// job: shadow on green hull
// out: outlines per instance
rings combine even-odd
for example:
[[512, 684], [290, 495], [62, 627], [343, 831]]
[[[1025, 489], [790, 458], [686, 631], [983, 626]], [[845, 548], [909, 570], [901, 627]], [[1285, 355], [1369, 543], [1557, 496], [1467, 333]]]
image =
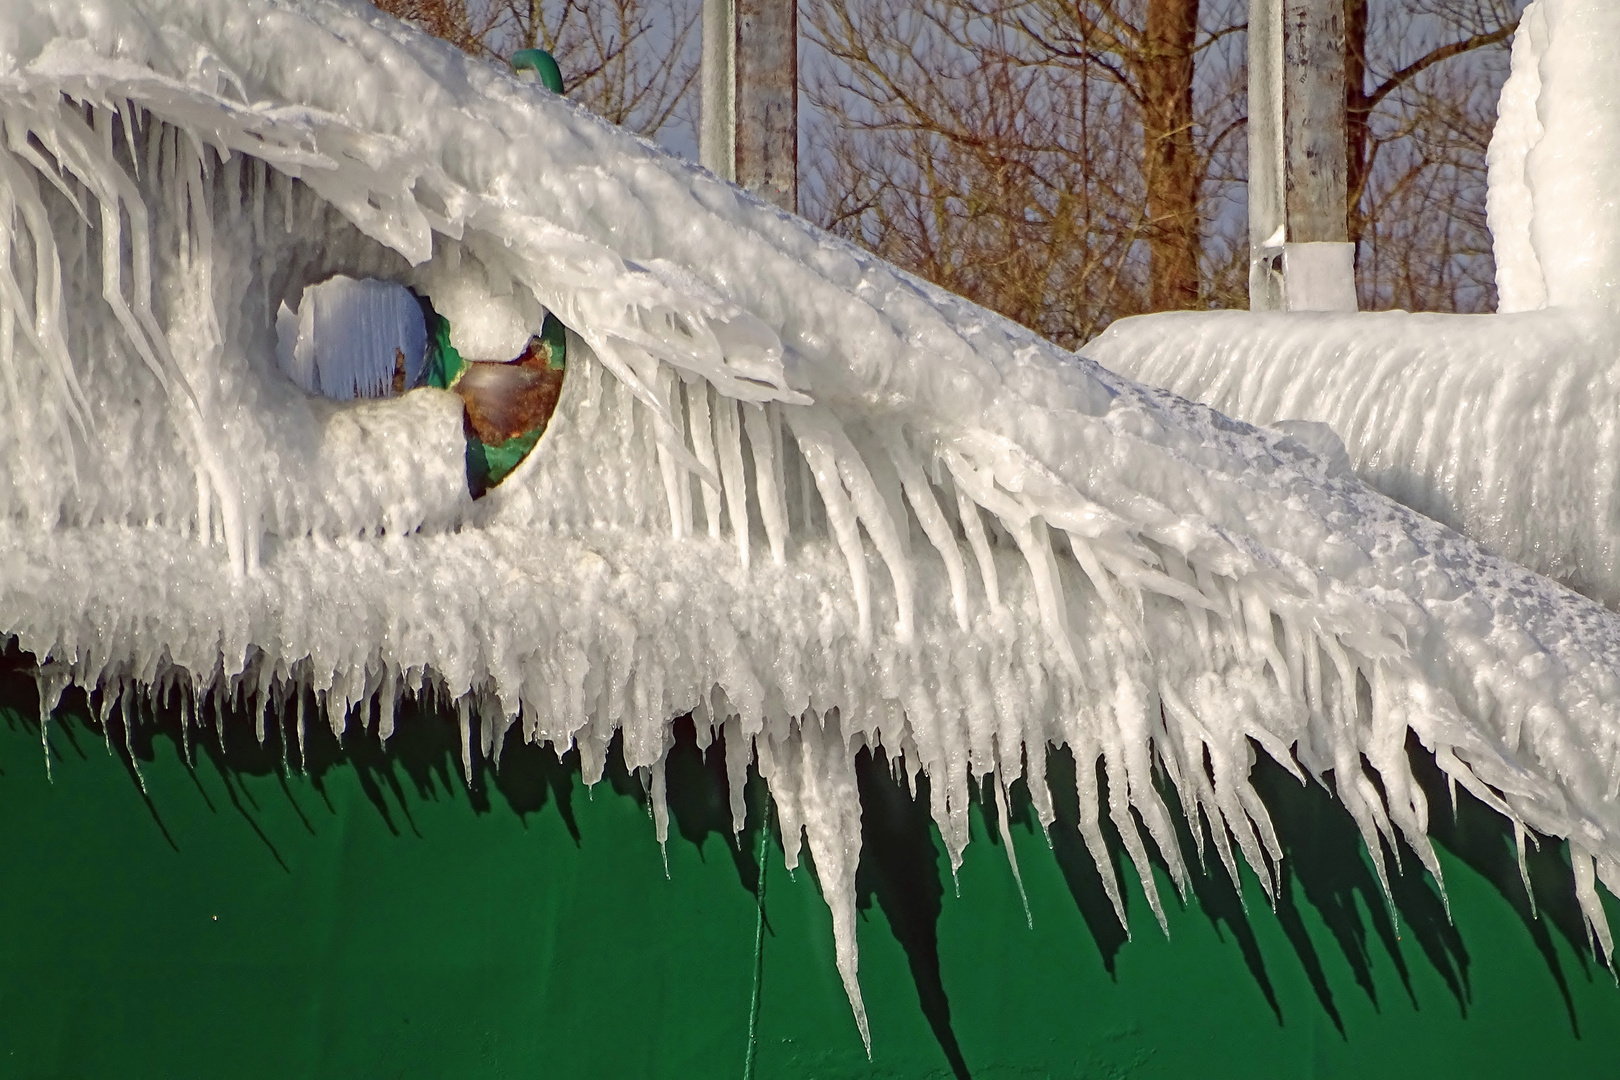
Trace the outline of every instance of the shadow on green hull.
[[[465, 798], [477, 814], [511, 813], [524, 823], [553, 809], [578, 847], [577, 798], [583, 789], [577, 751], [562, 755], [509, 738], [497, 762], [475, 759], [470, 786], [463, 782], [459, 755], [462, 737], [454, 711], [407, 700], [386, 748], [375, 739], [376, 706], [339, 741], [309, 700], [301, 746], [292, 714], [265, 725], [262, 741], [242, 706], [204, 707], [202, 722], [184, 731], [177, 702], [130, 722], [120, 707], [99, 722], [101, 702], [70, 690], [51, 720], [48, 744], [53, 769], [108, 745], [123, 763], [134, 793], [172, 848], [179, 850], [141, 773], [164, 739], [174, 744], [211, 813], [226, 811], [209, 798], [196, 770], [205, 764], [222, 781], [229, 803], [287, 874], [288, 862], [256, 820], [262, 811], [241, 778], [276, 777], [309, 835], [322, 826], [297, 806], [287, 780], [298, 775], [327, 802], [326, 783], [338, 771], [350, 770], [391, 834], [419, 836], [413, 805]], [[1236, 949], [1279, 1026], [1294, 1021], [1274, 987], [1252, 920], [1275, 919], [1292, 947], [1321, 1010], [1343, 1041], [1347, 1029], [1300, 899], [1327, 928], [1358, 989], [1379, 1013], [1392, 990], [1417, 1009], [1411, 968], [1400, 943], [1409, 938], [1443, 981], [1463, 1018], [1472, 1004], [1470, 950], [1461, 930], [1449, 920], [1439, 889], [1409, 850], [1400, 850], [1391, 911], [1354, 824], [1326, 789], [1302, 784], [1261, 754], [1254, 781], [1272, 816], [1284, 853], [1275, 912], [1254, 905], [1254, 882], [1241, 892], [1216, 861], [1204, 821], [1207, 867], [1191, 862], [1190, 904]], [[855, 763], [864, 816], [857, 893], [863, 920], [879, 910], [905, 955], [920, 1009], [954, 1077], [971, 1075], [955, 1031], [941, 966], [939, 928], [950, 871], [929, 812], [927, 779], [909, 791], [882, 756], [863, 751]], [[1443, 776], [1415, 741], [1408, 751], [1434, 813], [1430, 832], [1437, 843], [1481, 876], [1511, 907], [1561, 993], [1571, 1035], [1581, 1039], [1580, 1022], [1555, 933], [1563, 938], [1585, 981], [1605, 974], [1583, 927], [1565, 846], [1542, 838], [1526, 854], [1534, 898], [1524, 891], [1509, 823], [1465, 792], [1457, 791], [1455, 813]], [[738, 886], [760, 902], [762, 934], [773, 936], [761, 893], [782, 848], [761, 778], [750, 768], [745, 829], [733, 835], [721, 740], [701, 751], [690, 718], [681, 718], [666, 768], [671, 840], [707, 852], [713, 836], [728, 854]], [[1112, 981], [1127, 941], [1081, 836], [1073, 759], [1067, 749], [1049, 750], [1046, 763], [1057, 819], [1047, 838], [1069, 894]], [[39, 734], [32, 659], [9, 644], [0, 658], [0, 715]], [[649, 806], [647, 777], [627, 770], [616, 738], [600, 791]], [[1041, 830], [1022, 782], [1012, 788], [1010, 824], [1037, 836]], [[973, 795], [985, 841], [1000, 847], [995, 801], [978, 789]], [[1194, 843], [1173, 790], [1160, 783], [1185, 854], [1193, 861]], [[1103, 827], [1115, 876], [1134, 874], [1119, 836], [1105, 817]], [[1142, 830], [1166, 904], [1177, 903], [1162, 856]], [[1152, 919], [1140, 910], [1127, 910], [1139, 933], [1159, 933]], [[1397, 981], [1380, 986], [1375, 972], [1387, 961]], [[1140, 892], [1125, 891], [1127, 906], [1143, 904]], [[1098, 774], [1105, 806], [1106, 778]]]

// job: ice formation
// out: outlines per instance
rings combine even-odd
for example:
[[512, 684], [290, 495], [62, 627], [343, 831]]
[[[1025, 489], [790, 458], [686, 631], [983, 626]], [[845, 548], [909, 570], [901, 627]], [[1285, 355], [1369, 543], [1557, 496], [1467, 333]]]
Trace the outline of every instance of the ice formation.
[[[1053, 743], [1073, 749], [1084, 837], [1123, 919], [1101, 815], [1117, 826], [1154, 910], [1164, 919], [1145, 845], [1154, 842], [1183, 891], [1190, 857], [1247, 862], [1272, 890], [1281, 848], [1247, 774], [1256, 752], [1334, 787], [1380, 865], [1400, 837], [1440, 876], [1405, 745], [1412, 731], [1448, 776], [1524, 828], [1569, 840], [1582, 907], [1606, 952], [1611, 938], [1593, 882], [1620, 890], [1620, 618], [1373, 492], [1317, 453], [1334, 447], [1318, 428], [1269, 433], [1120, 377], [818, 231], [556, 97], [348, 0], [66, 0], [5, 7], [0, 22], [0, 630], [39, 657], [43, 716], [70, 683], [86, 687], [110, 723], [176, 696], [191, 713], [243, 701], [260, 723], [356, 725], [390, 738], [401, 696], [431, 693], [460, 712], [467, 770], [513, 737], [578, 749], [588, 782], [600, 777], [611, 738], [649, 779], [658, 838], [667, 833], [663, 772], [674, 717], [692, 711], [703, 745], [723, 731], [736, 822], [750, 753], [770, 784], [791, 866], [807, 842], [832, 915], [838, 968], [865, 1039], [853, 926], [860, 812], [852, 761], [881, 746], [899, 771], [930, 777], [931, 808], [954, 867], [967, 844], [971, 784], [988, 777], [999, 799], [1021, 777], [1043, 822], [1054, 820], [1043, 753]], [[435, 388], [342, 403], [307, 394], [278, 367], [277, 312], [332, 275], [395, 282], [428, 298], [497, 355], [552, 311], [572, 330], [562, 398], [539, 447], [477, 504], [464, 486], [460, 400]], [[1197, 852], [1180, 850], [1159, 778], [1194, 818]]]
[[1484, 316], [1390, 313], [1283, 317], [1249, 312], [1150, 315], [1120, 321], [1081, 351], [1115, 371], [1161, 386], [1258, 425], [1296, 419], [1328, 423], [1343, 437], [1358, 476], [1378, 490], [1460, 531], [1500, 554], [1620, 609], [1620, 252], [1620, 87], [1609, 74], [1620, 61], [1620, 7], [1605, 0], [1535, 0], [1523, 13], [1489, 154], [1488, 210], [1497, 268], [1499, 314]]
[[427, 332], [424, 314], [415, 296], [405, 286], [373, 279], [359, 280], [340, 274], [305, 288], [295, 310], [282, 303], [276, 317], [278, 367], [305, 391], [341, 401], [385, 397], [397, 392], [421, 384], [426, 366]]
[[1620, 156], [1620, 84], [1614, 79], [1614, 65], [1620, 57], [1620, 7], [1603, 0], [1536, 0], [1525, 9], [1513, 43], [1511, 73], [1500, 97], [1498, 121], [1489, 151], [1488, 213], [1497, 265], [1500, 312], [1515, 312], [1544, 308], [1614, 310], [1620, 291], [1620, 180], [1613, 165]]
[[1598, 311], [1549, 310], [1493, 315], [1386, 312], [1354, 315], [1228, 312], [1159, 314], [1122, 320], [1081, 350], [1085, 356], [1133, 378], [1159, 385], [1257, 425], [1304, 419], [1328, 424], [1342, 438], [1357, 476], [1382, 493], [1464, 533], [1489, 550], [1562, 582], [1613, 608], [1620, 605], [1620, 325]]

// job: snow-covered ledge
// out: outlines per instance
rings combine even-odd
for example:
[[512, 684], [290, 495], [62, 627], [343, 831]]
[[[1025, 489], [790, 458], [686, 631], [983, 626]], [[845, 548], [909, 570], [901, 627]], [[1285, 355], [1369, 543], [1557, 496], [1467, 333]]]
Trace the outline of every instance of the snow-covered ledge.
[[1471, 316], [1395, 312], [1346, 315], [1229, 312], [1160, 314], [1122, 320], [1080, 351], [1107, 367], [1263, 426], [1294, 418], [1328, 423], [1342, 436], [1358, 477], [1385, 494], [1463, 532], [1493, 551], [1572, 586], [1613, 608], [1620, 607], [1620, 321], [1616, 311], [1620, 261], [1620, 7], [1607, 0], [1536, 0], [1524, 12], [1489, 154], [1489, 220], [1494, 239], [1500, 307], [1497, 315]]

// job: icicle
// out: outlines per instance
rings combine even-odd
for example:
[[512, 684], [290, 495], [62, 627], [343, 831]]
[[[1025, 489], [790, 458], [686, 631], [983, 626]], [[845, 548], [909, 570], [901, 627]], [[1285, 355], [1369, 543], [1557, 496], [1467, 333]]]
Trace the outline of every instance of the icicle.
[[306, 697], [308, 692], [301, 684], [296, 690], [296, 724], [295, 731], [298, 750], [298, 767], [301, 773], [306, 770]]
[[588, 790], [593, 788], [601, 779], [605, 770], [606, 760], [606, 747], [600, 744], [599, 740], [588, 735], [575, 743], [580, 755], [581, 777]]
[[150, 117], [144, 134], [146, 157], [146, 170], [154, 186], [160, 185], [162, 176], [162, 152], [167, 126], [155, 117]]
[[228, 220], [234, 222], [240, 219], [242, 208], [242, 159], [238, 154], [230, 153], [222, 172], [220, 181], [225, 191]]
[[1100, 792], [1097, 782], [1098, 748], [1089, 736], [1068, 741], [1075, 760], [1076, 795], [1079, 812], [1078, 827], [1121, 927], [1129, 939], [1131, 931], [1118, 881], [1101, 827], [1100, 812]]
[[1072, 675], [1078, 679], [1081, 671], [1068, 620], [1068, 611], [1059, 574], [1046, 525], [1040, 521], [1003, 519], [1030, 568], [1043, 627]]
[[[0, 374], [12, 412], [13, 432], [20, 433], [27, 430], [15, 352], [16, 310], [0, 296]], [[0, 187], [0, 280], [11, 275], [10, 204], [4, 189]]]
[[[899, 538], [899, 528], [865, 464], [838, 420], [820, 407], [792, 412], [791, 424], [803, 450], [807, 441], [826, 450], [836, 473], [833, 483], [846, 487], [852, 507], [889, 571], [889, 580], [893, 581], [896, 612], [894, 635], [900, 644], [911, 644], [914, 633], [912, 602], [915, 591], [915, 580], [910, 557]], [[859, 536], [852, 527], [857, 552], [860, 546]], [[824, 488], [820, 498], [827, 502]]]
[[665, 758], [661, 758], [651, 765], [651, 778], [649, 798], [654, 824], [655, 836], [660, 848], [666, 881], [670, 878], [668, 855], [668, 837], [669, 815], [667, 800]]
[[173, 684], [173, 694], [181, 711], [181, 722], [184, 748], [186, 755], [187, 766], [195, 766], [195, 758], [192, 746], [192, 731], [198, 725], [197, 704], [195, 693], [195, 685], [190, 679], [183, 679], [176, 675]]
[[181, 269], [190, 271], [193, 246], [190, 216], [187, 209], [181, 154], [182, 133], [180, 128], [165, 123], [162, 137], [164, 145], [160, 189], [167, 197], [169, 218], [177, 234], [177, 252]]
[[290, 236], [294, 230], [294, 202], [296, 181], [291, 177], [276, 170], [274, 175], [278, 181], [282, 196], [282, 209], [284, 232]]
[[998, 825], [998, 829], [1025, 915], [1027, 928], [1033, 929], [1032, 915], [1013, 844], [1010, 826], [1010, 800], [998, 770], [989, 778]]
[[394, 672], [385, 671], [383, 676], [379, 701], [378, 738], [380, 744], [386, 745], [394, 734], [398, 712], [400, 683]]
[[126, 692], [121, 681], [104, 689], [100, 714], [100, 722], [105, 730], [110, 723], [112, 714], [116, 712], [120, 719], [122, 735], [122, 748], [142, 794], [150, 795], [133, 746], [133, 719], [132, 694]]
[[1532, 918], [1538, 918], [1536, 899], [1527, 866], [1526, 853], [1526, 830], [1522, 821], [1512, 814], [1510, 819], [1514, 832], [1514, 841], [1518, 867]]
[[[33, 318], [19, 320], [32, 348], [44, 361], [71, 420], [80, 431], [88, 430], [88, 407], [63, 336], [59, 303], [61, 290], [60, 262], [46, 209], [40, 199], [31, 171], [18, 168], [11, 154], [0, 149], [0, 186], [8, 190], [10, 205], [20, 213], [33, 248], [34, 290]], [[19, 314], [29, 311], [9, 262], [0, 278], [0, 300]]]
[[[128, 339], [171, 399], [177, 386], [193, 410], [188, 419], [205, 479], [199, 475], [199, 519], [206, 517], [208, 534], [213, 538], [212, 493], [218, 491], [222, 535], [233, 571], [240, 574], [249, 567], [246, 533], [252, 528], [243, 515], [241, 493], [207, 429], [196, 395], [171, 354], [166, 337], [151, 314], [149, 246], [144, 200], [112, 155], [110, 118], [104, 110], [97, 114], [100, 135], [85, 126], [78, 114], [64, 105], [59, 111], [52, 131], [63, 163], [97, 196], [101, 211], [103, 296]], [[189, 212], [179, 209], [184, 260], [201, 268], [206, 325], [215, 343], [223, 339], [213, 303], [211, 281], [212, 221], [201, 144], [192, 139], [184, 163], [183, 189]], [[125, 302], [121, 278], [122, 242], [121, 204], [130, 214], [135, 308]], [[180, 158], [180, 136], [177, 129], [168, 180], [174, 185]], [[191, 246], [193, 236], [198, 250], [193, 261]]]
[[1605, 963], [1614, 971], [1615, 966], [1614, 945], [1604, 908], [1595, 888], [1595, 858], [1571, 842], [1570, 851], [1574, 874], [1576, 896], [1584, 918], [1589, 934], [1601, 948]]
[[[689, 426], [695, 455], [711, 474], [717, 474], [717, 461], [714, 446], [714, 427], [711, 421], [709, 402], [710, 386], [706, 380], [696, 380], [685, 385], [685, 395], [690, 416]], [[721, 534], [722, 493], [718, 485], [700, 475], [699, 480], [709, 536], [713, 539], [719, 539]]]
[[744, 735], [740, 717], [733, 716], [726, 719], [723, 728], [723, 736], [725, 744], [725, 760], [730, 808], [734, 835], [741, 836], [746, 823], [746, 805], [745, 801], [748, 764], [752, 755], [753, 740]]
[[1191, 808], [1196, 807], [1208, 823], [1211, 837], [1222, 865], [1241, 899], [1241, 878], [1231, 849], [1224, 815], [1209, 773], [1203, 765], [1206, 752], [1211, 753], [1211, 760], [1217, 762], [1223, 760], [1218, 749], [1207, 751], [1210, 735], [1179, 694], [1167, 683], [1160, 683], [1159, 696], [1168, 724], [1173, 724], [1179, 731], [1187, 767], [1178, 771], [1192, 796], [1187, 814], [1200, 864], [1204, 859], [1203, 830]]
[[814, 477], [833, 535], [848, 564], [857, 607], [858, 639], [863, 648], [871, 644], [871, 597], [865, 555], [858, 532], [857, 517], [844, 493], [832, 452], [827, 447], [813, 439], [801, 437], [799, 441], [800, 450]]
[[[644, 349], [615, 335], [596, 333], [587, 316], [586, 321], [575, 321], [571, 324], [599, 363], [610, 372], [629, 393], [632, 400], [644, 407], [659, 421], [674, 427], [668, 404], [656, 391], [660, 362]], [[700, 477], [716, 480], [711, 470], [688, 450], [683, 442], [660, 437], [659, 444], [681, 466]], [[528, 279], [525, 283], [543, 303], [551, 296], [543, 282]], [[721, 397], [721, 402], [730, 401], [734, 399]], [[720, 440], [723, 454], [725, 440]]]
[[785, 566], [785, 538], [787, 530], [787, 510], [780, 482], [780, 469], [772, 431], [763, 406], [744, 402], [741, 407], [754, 461], [759, 504], [774, 565]]
[[728, 514], [741, 565], [747, 570], [750, 563], [749, 536], [749, 519], [747, 511], [747, 490], [741, 448], [741, 434], [737, 412], [737, 401], [721, 396], [717, 401], [714, 414], [716, 439]]
[[47, 108], [37, 111], [21, 110], [20, 123], [7, 119], [8, 148], [55, 188], [73, 209], [79, 221], [88, 221], [84, 208], [77, 195], [68, 184], [58, 165], [47, 161], [34, 145], [35, 140], [51, 154], [57, 155], [54, 115]]
[[134, 180], [139, 183], [139, 158], [136, 134], [136, 107], [130, 99], [120, 96], [114, 100], [113, 105], [121, 125], [130, 162], [130, 166]]
[[[841, 503], [839, 513], [849, 515], [843, 526], [834, 525], [838, 542], [853, 566], [858, 558], [862, 567], [862, 581], [857, 583], [857, 601], [864, 583], [864, 555], [855, 521], [863, 524], [889, 570], [894, 587], [897, 611], [896, 638], [902, 644], [911, 644], [914, 631], [914, 580], [912, 564], [900, 541], [896, 524], [870, 473], [839, 422], [831, 413], [819, 407], [793, 410], [787, 420], [816, 475], [817, 482], [832, 521], [832, 506], [828, 489], [836, 491]], [[870, 603], [868, 597], [861, 618], [863, 644], [870, 641]], [[842, 503], [841, 487], [848, 491], [849, 503]]]
[[515, 717], [506, 713], [501, 707], [497, 697], [493, 707], [487, 707], [480, 710], [480, 752], [494, 770], [499, 770], [500, 759], [506, 736], [515, 722]]
[[657, 456], [670, 516], [672, 539], [678, 542], [685, 539], [691, 530], [691, 494], [688, 474], [676, 459], [673, 447], [685, 445], [685, 418], [680, 406], [683, 397], [677, 391], [677, 382], [673, 370], [666, 365], [660, 367], [657, 382], [660, 397], [666, 408], [655, 415], [654, 422], [657, 435]]
[[64, 691], [72, 682], [71, 673], [61, 670], [57, 665], [48, 661], [35, 669], [36, 690], [39, 703], [39, 719], [41, 734], [41, 745], [48, 782], [54, 783], [48, 732], [51, 719]]
[[269, 181], [267, 164], [260, 158], [251, 156], [247, 159], [251, 162], [251, 189], [252, 201], [251, 224], [251, 235], [255, 244], [262, 243], [266, 233], [266, 216], [265, 209], [266, 189]]
[[[959, 546], [934, 496], [933, 490], [906, 444], [902, 433], [896, 428], [885, 427], [884, 432], [885, 448], [895, 465], [905, 493], [926, 535], [944, 562], [951, 585], [954, 609], [958, 626], [964, 630], [968, 628], [968, 609], [965, 567]], [[988, 569], [987, 594], [993, 593], [994, 567]]]
[[785, 449], [783, 433], [782, 404], [774, 403], [764, 406], [768, 422], [772, 462], [773, 481], [779, 494], [782, 525], [785, 532], [791, 533], [790, 514], [787, 503], [787, 484], [785, 476]]
[[1162, 932], [1168, 935], [1168, 923], [1146, 848], [1131, 813], [1132, 803], [1128, 774], [1122, 759], [1122, 748], [1117, 740], [1106, 736], [1102, 741], [1102, 754], [1108, 779], [1108, 801], [1109, 815], [1137, 872], [1139, 881]]
[[965, 492], [958, 490], [958, 509], [964, 532], [974, 553], [979, 568], [988, 606], [993, 612], [1001, 607], [998, 578], [993, 554], [980, 516], [980, 509]]
[[796, 863], [800, 827], [808, 839], [823, 897], [832, 914], [836, 964], [864, 1045], [870, 1057], [871, 1037], [858, 979], [858, 955], [856, 937], [855, 876], [860, 854], [860, 807], [852, 755], [841, 736], [837, 712], [819, 718], [807, 713], [797, 724], [798, 739], [788, 747], [787, 760], [779, 760], [762, 746], [761, 768], [772, 785], [790, 871]]
[[[247, 533], [258, 526], [246, 520], [243, 494], [236, 477], [210, 430], [211, 424], [194, 395], [192, 399], [191, 425], [198, 455], [208, 473], [210, 483], [218, 494], [222, 530], [229, 564], [234, 575], [240, 577], [248, 571]], [[213, 227], [209, 193], [204, 181], [204, 148], [192, 132], [186, 132], [189, 154], [184, 155], [184, 188], [189, 210], [184, 216], [190, 227], [189, 235], [197, 255], [196, 264], [201, 275], [202, 309], [211, 352], [216, 353], [223, 336], [214, 302], [212, 281]]]
[[1127, 633], [1138, 650], [1145, 652], [1147, 648], [1146, 637], [1139, 618], [1123, 601], [1108, 574], [1103, 568], [1090, 543], [1071, 532], [1065, 532], [1077, 563], [1090, 582], [1109, 613], [1113, 615], [1120, 629]]
[[800, 497], [800, 509], [802, 526], [807, 533], [814, 529], [814, 517], [813, 494], [816, 490], [813, 472], [807, 459], [801, 453], [797, 455], [797, 485]]
[[456, 699], [456, 705], [460, 734], [460, 755], [464, 779], [469, 790], [473, 789], [473, 753], [471, 725], [472, 696], [470, 692]]

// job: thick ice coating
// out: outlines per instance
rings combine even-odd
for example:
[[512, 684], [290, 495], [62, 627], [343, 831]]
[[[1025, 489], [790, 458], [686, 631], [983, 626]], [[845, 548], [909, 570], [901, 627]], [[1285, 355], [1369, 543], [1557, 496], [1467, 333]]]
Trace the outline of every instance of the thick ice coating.
[[1492, 315], [1386, 312], [1351, 315], [1228, 312], [1160, 314], [1120, 320], [1081, 353], [1130, 377], [1156, 384], [1252, 423], [1270, 425], [1298, 419], [1326, 423], [1342, 438], [1356, 475], [1379, 491], [1466, 534], [1488, 550], [1536, 570], [1615, 608], [1620, 600], [1620, 326], [1600, 311], [1551, 310]]
[[[971, 780], [1027, 781], [1041, 819], [1053, 820], [1043, 749], [1061, 743], [1075, 752], [1083, 833], [1119, 906], [1100, 815], [1117, 826], [1157, 911], [1148, 838], [1185, 889], [1186, 858], [1155, 781], [1167, 776], [1187, 812], [1212, 822], [1214, 854], [1233, 874], [1240, 857], [1273, 889], [1280, 847], [1247, 774], [1256, 751], [1334, 786], [1380, 863], [1398, 835], [1439, 875], [1405, 745], [1413, 731], [1447, 775], [1523, 826], [1570, 840], [1583, 909], [1608, 948], [1594, 878], [1620, 888], [1620, 618], [1368, 490], [1306, 447], [1333, 448], [1322, 432], [1267, 433], [1122, 378], [911, 277], [538, 90], [353, 2], [82, 0], [3, 9], [0, 39], [0, 436], [0, 628], [38, 656], [45, 715], [70, 681], [91, 689], [102, 707], [176, 694], [192, 709], [246, 700], [257, 717], [363, 724], [390, 738], [400, 696], [431, 692], [460, 710], [468, 771], [512, 737], [576, 748], [593, 782], [618, 731], [629, 767], [649, 770], [661, 839], [663, 767], [676, 715], [724, 732], [736, 821], [750, 753], [772, 786], [790, 862], [807, 842], [833, 917], [837, 963], [864, 1038], [853, 920], [861, 819], [852, 761], [866, 747], [931, 780], [932, 810], [955, 866], [967, 843]], [[304, 394], [276, 365], [278, 310], [333, 274], [393, 282], [482, 318], [493, 348], [550, 310], [572, 330], [561, 400], [538, 448], [481, 502], [466, 495], [459, 398], [431, 388], [346, 404]]]
[[427, 337], [423, 311], [413, 294], [403, 286], [373, 279], [361, 280], [339, 275], [304, 289], [297, 310], [289, 309], [284, 300], [277, 314], [277, 362], [283, 373], [308, 392], [341, 401], [384, 397], [421, 383], [425, 366]]
[[1549, 307], [1615, 309], [1620, 280], [1620, 176], [1614, 165], [1620, 158], [1620, 85], [1615, 78], [1615, 64], [1620, 58], [1620, 6], [1605, 0], [1536, 0], [1525, 9], [1513, 43], [1511, 73], [1499, 99], [1499, 115], [1489, 152], [1488, 213], [1497, 265], [1500, 312], [1514, 312]]
[[1381, 492], [1462, 531], [1489, 549], [1620, 609], [1620, 237], [1620, 82], [1620, 6], [1601, 0], [1535, 0], [1523, 13], [1489, 151], [1488, 207], [1500, 302], [1497, 316], [1383, 313], [1342, 316], [1226, 312], [1162, 314], [1121, 320], [1081, 352], [1113, 369], [1260, 425], [1300, 419], [1330, 424], [1343, 439], [1358, 476]]

